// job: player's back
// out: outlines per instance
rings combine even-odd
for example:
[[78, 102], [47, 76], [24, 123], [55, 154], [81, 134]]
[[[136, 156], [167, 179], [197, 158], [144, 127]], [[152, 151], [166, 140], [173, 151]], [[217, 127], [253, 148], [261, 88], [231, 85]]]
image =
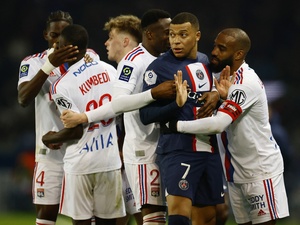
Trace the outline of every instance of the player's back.
[[[111, 101], [112, 95], [112, 84], [114, 80], [116, 70], [110, 65], [101, 61], [94, 61], [90, 63], [85, 63], [82, 59], [71, 67], [53, 86], [53, 95], [57, 104], [61, 110], [67, 108], [79, 112], [88, 111], [101, 106], [107, 102]], [[80, 174], [85, 174], [116, 169], [121, 167], [118, 150], [116, 128], [114, 118], [104, 121], [97, 123], [86, 124], [82, 126], [84, 130], [81, 140], [69, 142], [64, 160], [65, 164], [65, 170], [71, 173]]]

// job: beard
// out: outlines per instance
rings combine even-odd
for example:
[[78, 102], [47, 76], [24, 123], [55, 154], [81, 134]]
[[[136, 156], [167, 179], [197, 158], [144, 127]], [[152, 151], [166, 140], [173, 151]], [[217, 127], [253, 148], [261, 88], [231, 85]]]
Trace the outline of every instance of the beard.
[[[210, 68], [212, 72], [217, 73], [221, 72], [227, 65], [231, 67], [232, 67], [233, 63], [233, 56], [227, 58], [223, 60], [219, 60], [219, 59], [213, 56], [211, 56], [210, 64]], [[213, 58], [214, 60], [214, 61], [212, 60]]]

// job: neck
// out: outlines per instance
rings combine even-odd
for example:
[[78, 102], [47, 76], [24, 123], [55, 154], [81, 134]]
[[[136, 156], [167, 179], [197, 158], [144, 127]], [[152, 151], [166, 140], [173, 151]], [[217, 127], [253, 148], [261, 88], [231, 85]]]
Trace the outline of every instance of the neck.
[[197, 46], [197, 44], [189, 53], [186, 57], [186, 58], [191, 59], [196, 59], [197, 57], [198, 50], [196, 49], [198, 49]]
[[143, 41], [142, 44], [143, 47], [153, 56], [157, 57], [161, 54], [157, 52], [156, 52], [151, 45], [147, 42]]
[[76, 60], [69, 62], [68, 63], [69, 67], [81, 60], [83, 57], [84, 59], [84, 57], [86, 53], [86, 49], [82, 50], [79, 50], [79, 53], [76, 55], [73, 56], [76, 57]]
[[239, 61], [233, 64], [231, 68], [231, 72], [230, 70], [231, 74], [233, 74], [233, 72], [237, 71], [245, 61], [243, 60], [244, 61]]

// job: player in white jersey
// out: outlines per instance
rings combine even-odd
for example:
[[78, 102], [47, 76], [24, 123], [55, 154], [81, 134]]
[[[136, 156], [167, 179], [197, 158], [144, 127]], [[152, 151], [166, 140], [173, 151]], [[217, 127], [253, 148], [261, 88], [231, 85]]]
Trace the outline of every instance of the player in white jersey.
[[[137, 46], [141, 41], [142, 34], [140, 29], [141, 21], [139, 18], [133, 15], [121, 15], [116, 17], [111, 18], [104, 26], [104, 30], [107, 30], [109, 33], [109, 37], [105, 44], [107, 51], [108, 59], [117, 63], [119, 63], [124, 56], [131, 50]], [[142, 225], [143, 221], [142, 215], [140, 210], [136, 208], [136, 203], [130, 186], [127, 177], [126, 172], [123, 165], [122, 166], [123, 195], [124, 198], [127, 216], [121, 218], [117, 218], [116, 225], [126, 225], [129, 220], [131, 215], [133, 215], [137, 225]], [[123, 115], [122, 114], [116, 118], [117, 122], [117, 129], [119, 148], [121, 159], [123, 159], [122, 154], [122, 148], [125, 134], [124, 129]]]
[[[224, 198], [224, 203], [216, 205], [216, 225], [225, 225], [228, 219], [229, 215], [229, 200], [227, 182], [223, 173], [222, 179], [223, 179]], [[220, 153], [224, 152], [224, 145], [228, 142], [223, 142], [223, 136], [222, 136], [224, 132], [220, 133], [222, 134], [216, 134], [217, 141], [219, 150]]]
[[[173, 95], [173, 81], [163, 83], [159, 86], [148, 91], [140, 93], [142, 90], [143, 75], [148, 65], [157, 57], [169, 48], [168, 36], [170, 19], [170, 15], [162, 10], [155, 9], [147, 11], [143, 16], [141, 24], [143, 33], [142, 42], [139, 46], [131, 51], [122, 59], [118, 65], [118, 78], [114, 85], [114, 93], [113, 100], [110, 105], [107, 104], [100, 108], [83, 114], [75, 114], [70, 111], [66, 111], [62, 119], [67, 127], [71, 127], [79, 123], [95, 121], [120, 113], [137, 109], [161, 97], [169, 97]], [[125, 168], [131, 188], [137, 204], [137, 208], [141, 208], [144, 224], [163, 224], [166, 222], [165, 213], [166, 209], [163, 197], [164, 194], [161, 188], [160, 173], [158, 167], [155, 162], [155, 149], [157, 144], [159, 132], [154, 123], [146, 126], [141, 123], [138, 110], [124, 114], [125, 132], [126, 131], [123, 149]]]
[[[42, 142], [42, 135], [51, 130], [59, 130], [62, 126], [59, 115], [56, 111], [54, 102], [51, 99], [49, 92], [49, 87], [64, 71], [63, 66], [52, 71], [46, 71], [45, 67], [49, 53], [46, 49], [44, 52], [35, 54], [27, 57], [21, 62], [19, 74], [18, 89], [18, 101], [21, 106], [26, 107], [35, 100], [36, 141], [35, 160], [36, 163], [33, 180], [33, 202], [36, 207], [36, 224], [55, 224], [58, 212], [62, 179], [63, 175], [63, 156], [65, 152], [65, 148], [59, 145], [53, 146], [57, 151], [50, 151]], [[63, 28], [69, 25], [73, 22], [71, 17], [68, 12], [57, 11], [50, 14], [46, 22], [46, 26], [44, 32], [44, 37], [48, 44], [49, 49], [54, 45]], [[52, 54], [52, 63], [57, 66], [69, 61], [74, 60], [73, 55], [77, 51], [75, 47], [67, 46]]]
[[[249, 37], [243, 30], [236, 28], [229, 28], [220, 32], [215, 40], [214, 47], [212, 51], [211, 66], [214, 72], [219, 72], [226, 66], [220, 78], [216, 85], [222, 98], [226, 99], [219, 108], [215, 116], [194, 121], [179, 121], [171, 125], [173, 129], [180, 132], [193, 133], [217, 133], [226, 130], [228, 142], [225, 146], [225, 152], [221, 154], [223, 166], [225, 170], [225, 176], [228, 182], [230, 200], [235, 219], [238, 224], [275, 224], [277, 219], [289, 216], [288, 204], [283, 177], [284, 168], [282, 156], [278, 145], [272, 134], [269, 122], [267, 99], [264, 86], [262, 82], [253, 69], [252, 70], [244, 60], [250, 48], [251, 43]], [[179, 78], [177, 104], [182, 105], [186, 98], [186, 91]], [[235, 71], [234, 79], [227, 77]]]
[[[112, 118], [108, 120], [103, 120], [97, 123], [92, 123], [78, 126], [70, 129], [66, 128], [59, 131], [50, 131], [42, 137], [44, 145], [50, 146], [51, 144], [65, 142], [66, 144], [66, 152], [64, 158], [64, 170], [65, 172], [60, 207], [60, 213], [72, 217], [73, 223], [86, 225], [91, 223], [91, 218], [94, 214], [96, 224], [115, 224], [115, 218], [125, 216], [125, 208], [122, 194], [121, 161], [119, 155], [117, 139], [115, 119]], [[79, 25], [70, 25], [63, 30], [59, 38], [59, 48], [69, 45], [77, 45], [79, 51], [75, 62], [69, 63], [70, 69], [51, 86], [51, 93], [56, 105], [61, 112], [64, 109], [71, 109], [78, 112], [94, 109], [111, 100], [112, 83], [113, 83], [116, 71], [114, 67], [104, 62], [96, 60], [89, 63], [85, 63], [84, 58], [88, 42], [88, 35], [86, 29]]]

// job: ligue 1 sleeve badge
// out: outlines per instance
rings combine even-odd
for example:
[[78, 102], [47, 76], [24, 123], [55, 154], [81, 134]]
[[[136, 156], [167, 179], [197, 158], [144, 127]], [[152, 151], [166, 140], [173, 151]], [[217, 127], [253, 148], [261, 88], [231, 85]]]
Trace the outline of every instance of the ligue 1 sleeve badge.
[[130, 78], [134, 68], [130, 66], [126, 65], [124, 65], [120, 75], [119, 77], [119, 81], [120, 80], [127, 82], [128, 82]]
[[19, 78], [23, 77], [28, 75], [30, 65], [28, 64], [24, 65], [23, 64], [20, 68], [19, 74]]
[[156, 73], [152, 70], [147, 70], [149, 71], [146, 71], [144, 76], [144, 80], [147, 85], [152, 85], [156, 83], [157, 77]]
[[183, 180], [183, 179], [179, 181], [178, 185], [181, 190], [187, 190], [189, 188], [189, 184], [187, 180]]

